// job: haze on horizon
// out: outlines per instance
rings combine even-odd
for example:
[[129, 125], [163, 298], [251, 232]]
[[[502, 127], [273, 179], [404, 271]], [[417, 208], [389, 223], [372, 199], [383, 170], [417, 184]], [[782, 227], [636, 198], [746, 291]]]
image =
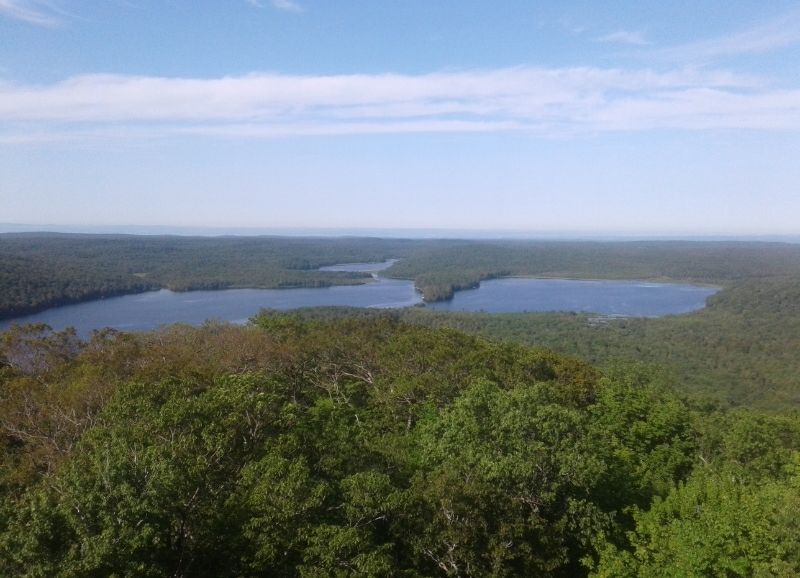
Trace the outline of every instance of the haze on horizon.
[[800, 233], [800, 78], [800, 10], [796, 2], [753, 3], [744, 1], [604, 3], [577, 0], [540, 7], [521, 0], [380, 3], [273, 0], [186, 3], [43, 0], [0, 0], [0, 223], [82, 227], [149, 226], [201, 228], [314, 229], [414, 229], [682, 235], [796, 235]]

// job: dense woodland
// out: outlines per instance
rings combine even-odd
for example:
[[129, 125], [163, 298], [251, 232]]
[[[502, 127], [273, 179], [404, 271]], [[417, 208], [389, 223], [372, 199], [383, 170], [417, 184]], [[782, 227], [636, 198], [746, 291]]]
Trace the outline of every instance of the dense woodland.
[[[602, 366], [616, 359], [643, 361], [669, 370], [686, 393], [698, 393], [731, 404], [777, 409], [800, 406], [800, 245], [781, 243], [708, 242], [573, 242], [368, 239], [362, 238], [190, 237], [35, 234], [0, 234], [0, 320], [60, 304], [163, 287], [180, 290], [244, 287], [315, 287], [369, 282], [368, 274], [318, 271], [319, 266], [400, 258], [385, 274], [392, 277], [412, 279], [427, 301], [450, 298], [455, 290], [473, 287], [483, 279], [508, 275], [585, 278], [624, 278], [711, 283], [723, 289], [709, 300], [707, 309], [690, 314], [652, 319], [616, 319], [565, 312], [497, 315], [474, 313], [443, 313], [417, 308], [397, 313], [404, 321], [436, 327], [446, 326], [492, 338], [554, 349]], [[347, 315], [370, 314], [351, 310]]]
[[391, 315], [309, 321], [299, 314], [263, 314], [246, 327], [213, 324], [198, 328], [174, 326], [152, 333], [97, 332], [88, 342], [41, 327], [15, 328], [0, 337], [0, 576], [65, 576], [305, 576], [796, 576], [800, 570], [800, 415], [722, 408], [708, 401], [681, 397], [667, 375], [636, 364], [615, 364], [599, 370], [578, 360], [542, 350], [399, 322]]
[[372, 239], [364, 238], [194, 237], [50, 234], [0, 234], [0, 319], [18, 316], [56, 305], [161, 288], [183, 291], [197, 289], [318, 287], [366, 282], [368, 274], [317, 271], [318, 267], [339, 263], [381, 261], [391, 258], [400, 259], [385, 275], [413, 280], [426, 301], [449, 299], [455, 290], [474, 287], [483, 279], [512, 275], [552, 277], [667, 280], [693, 281], [726, 285], [757, 279], [800, 277], [800, 245], [777, 243], [691, 242], [630, 242], [626, 243]]
[[[369, 274], [316, 271], [319, 267], [338, 263], [382, 261], [395, 256], [405, 257], [413, 252], [412, 242], [403, 240], [251, 237], [194, 237], [40, 234], [0, 234], [0, 319], [17, 316], [57, 305], [161, 288], [183, 291], [195, 289], [321, 287], [337, 284], [359, 284], [369, 279]], [[429, 242], [435, 245], [448, 242]]]
[[464, 242], [452, 247], [431, 247], [413, 254], [395, 264], [388, 273], [395, 277], [413, 279], [427, 301], [452, 298], [453, 291], [476, 286], [481, 280], [506, 276], [526, 276], [568, 278], [675, 280], [717, 284], [726, 286], [746, 280], [795, 277], [800, 279], [800, 245], [771, 243], [659, 241], [641, 242], [594, 242], [497, 241], [493, 242]]
[[576, 356], [595, 364], [603, 365], [618, 359], [641, 361], [663, 367], [674, 376], [676, 385], [686, 393], [696, 393], [735, 405], [756, 406], [775, 409], [800, 407], [800, 276], [754, 280], [737, 283], [709, 298], [707, 308], [693, 313], [655, 318], [611, 318], [593, 315], [561, 313], [539, 313], [521, 314], [443, 313], [415, 308], [400, 313], [403, 320], [435, 327], [447, 326], [492, 338], [549, 348]]
[[215, 323], [198, 328], [178, 325], [144, 334], [97, 331], [88, 341], [41, 326], [15, 327], [0, 335], [0, 577], [415, 576], [800, 576], [800, 353], [800, 246], [763, 243], [581, 243], [417, 241], [365, 239], [195, 238], [58, 235], [0, 235], [0, 311], [5, 317], [62, 303], [158, 288], [293, 287], [365, 282], [365, 274], [317, 272], [320, 265], [401, 258], [386, 274], [413, 280], [429, 301], [492, 277], [510, 275], [686, 280], [721, 285], [702, 312], [651, 319], [619, 319], [566, 312], [518, 314], [444, 313], [418, 307], [388, 312], [339, 308], [260, 313], [246, 328]]

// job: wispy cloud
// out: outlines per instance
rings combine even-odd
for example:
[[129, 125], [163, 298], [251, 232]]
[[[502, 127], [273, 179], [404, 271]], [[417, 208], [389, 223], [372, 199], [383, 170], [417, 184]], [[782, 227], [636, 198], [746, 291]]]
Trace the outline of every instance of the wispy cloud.
[[0, 0], [0, 15], [25, 22], [33, 25], [52, 28], [58, 26], [61, 22], [60, 17], [62, 13], [53, 3], [45, 0]]
[[726, 35], [662, 50], [656, 53], [666, 59], [684, 62], [706, 62], [728, 57], [746, 54], [758, 54], [771, 52], [783, 48], [800, 44], [800, 9], [796, 9], [771, 20], [760, 23], [750, 28]]
[[[298, 3], [293, 0], [267, 0], [268, 4], [274, 8], [283, 11], [299, 13], [304, 11], [304, 8]], [[261, 0], [245, 0], [251, 5], [258, 8], [265, 8], [265, 3]]]
[[629, 45], [642, 46], [650, 44], [646, 39], [644, 35], [641, 31], [629, 31], [622, 30], [604, 35], [595, 39], [596, 42], [609, 43], [624, 44]]
[[272, 0], [272, 6], [280, 10], [291, 12], [301, 12], [304, 10], [302, 6], [296, 2], [292, 0]]
[[677, 70], [669, 72], [591, 68], [518, 68], [407, 75], [394, 74], [311, 76], [260, 74], [212, 79], [173, 78], [114, 75], [81, 75], [50, 85], [0, 84], [0, 141], [18, 142], [30, 134], [35, 140], [81, 138], [94, 134], [106, 137], [196, 135], [236, 138], [273, 138], [289, 136], [424, 132], [526, 131], [547, 136], [592, 132], [667, 129], [703, 130], [713, 128], [739, 128], [800, 131], [800, 90], [776, 90], [754, 78], [718, 71]]

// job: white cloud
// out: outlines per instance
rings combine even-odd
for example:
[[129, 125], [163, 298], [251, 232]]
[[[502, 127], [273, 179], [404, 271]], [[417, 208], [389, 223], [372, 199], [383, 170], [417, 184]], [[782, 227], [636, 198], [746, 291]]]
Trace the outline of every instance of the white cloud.
[[800, 43], [800, 10], [793, 10], [769, 21], [763, 22], [745, 30], [719, 37], [691, 43], [659, 51], [657, 54], [667, 59], [675, 61], [707, 62], [721, 58], [747, 54], [757, 54], [770, 52]]
[[642, 32], [638, 31], [630, 31], [620, 30], [597, 38], [596, 42], [623, 44], [641, 46], [648, 45], [649, 43]]
[[800, 90], [778, 90], [753, 78], [720, 71], [677, 70], [666, 72], [593, 68], [517, 68], [408, 75], [395, 74], [310, 76], [263, 74], [206, 79], [100, 75], [81, 75], [50, 85], [0, 84], [0, 141], [17, 142], [32, 134], [32, 140], [96, 138], [156, 137], [184, 134], [237, 138], [420, 132], [528, 131], [546, 136], [586, 132], [673, 129], [743, 128], [800, 131]]
[[60, 12], [53, 3], [46, 0], [0, 0], [0, 16], [3, 16], [22, 21], [35, 25], [45, 27], [57, 27], [60, 23]]

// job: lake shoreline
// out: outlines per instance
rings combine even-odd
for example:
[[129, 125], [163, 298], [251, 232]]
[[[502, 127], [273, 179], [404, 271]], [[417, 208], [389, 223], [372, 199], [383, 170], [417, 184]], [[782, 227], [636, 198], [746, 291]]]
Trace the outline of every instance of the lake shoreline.
[[[595, 282], [619, 282], [646, 283], [664, 285], [690, 285], [700, 287], [715, 289], [720, 291], [728, 287], [727, 286], [705, 282], [695, 281], [691, 279], [665, 278], [646, 278], [634, 279], [626, 277], [612, 278], [580, 277], [568, 276], [564, 275], [558, 276], [528, 275], [510, 275], [487, 278], [480, 282], [505, 279], [525, 279], [548, 280], [580, 281]], [[462, 289], [461, 291], [466, 290], [470, 289]]]
[[[443, 312], [525, 313], [544, 312], [582, 313], [606, 316], [654, 318], [668, 315], [685, 314], [705, 308], [707, 299], [725, 289], [718, 286], [701, 285], [693, 283], [669, 282], [635, 279], [595, 279], [533, 276], [505, 276], [485, 280], [474, 288], [455, 292], [452, 298], [425, 304], [432, 310]], [[664, 290], [672, 294], [662, 304], [652, 300], [652, 289], [660, 293], [655, 297], [664, 298]]]
[[111, 327], [124, 331], [146, 330], [174, 323], [201, 324], [211, 318], [234, 323], [244, 323], [261, 309], [289, 310], [305, 308], [338, 306], [360, 308], [384, 308], [395, 309], [419, 306], [434, 311], [446, 312], [467, 311], [500, 314], [563, 312], [624, 317], [655, 317], [688, 313], [705, 308], [705, 299], [720, 289], [695, 285], [623, 279], [595, 279], [513, 276], [486, 280], [473, 290], [459, 291], [450, 302], [425, 303], [413, 281], [375, 275], [360, 282], [327, 286], [266, 288], [250, 287], [179, 291], [163, 288], [52, 307], [37, 313], [0, 320], [0, 332], [16, 324], [44, 323], [56, 329], [73, 326], [84, 336], [96, 329]]
[[312, 286], [303, 284], [272, 286], [256, 285], [232, 285], [224, 287], [194, 287], [186, 289], [171, 288], [167, 286], [156, 286], [141, 290], [101, 292], [85, 298], [67, 299], [61, 299], [41, 307], [34, 307], [11, 311], [0, 311], [0, 323], [15, 319], [38, 314], [63, 307], [101, 301], [114, 298], [154, 293], [165, 290], [175, 293], [187, 293], [213, 291], [244, 290], [275, 290], [318, 289], [346, 286], [351, 287], [369, 284], [375, 281], [374, 277], [369, 276], [358, 279], [354, 278], [352, 283], [318, 283]]
[[[250, 290], [289, 290], [313, 288], [326, 288], [344, 286], [352, 287], [371, 284], [376, 281], [377, 277], [364, 277], [363, 280], [356, 280], [352, 283], [334, 283], [312, 287], [301, 285], [266, 286], [248, 285], [235, 285], [219, 288], [205, 288], [173, 289], [166, 286], [160, 286], [141, 290], [105, 292], [75, 299], [62, 299], [42, 307], [36, 307], [13, 310], [0, 311], [0, 323], [7, 322], [65, 307], [120, 297], [139, 295], [166, 290], [176, 293], [188, 293], [206, 291]], [[715, 289], [719, 291], [725, 290], [729, 286], [679, 279], [642, 279], [569, 277], [565, 276], [553, 277], [537, 275], [513, 275], [486, 278], [480, 281], [474, 286], [455, 289], [454, 295], [447, 299], [428, 301], [422, 298], [422, 304], [425, 305], [453, 300], [455, 293], [479, 289], [482, 282], [506, 279], [528, 279], [602, 282], [617, 282], [624, 281], [673, 285], [689, 284], [694, 286]], [[380, 278], [402, 281], [414, 281], [412, 279], [388, 276]], [[415, 290], [422, 295], [422, 290], [415, 285]]]

